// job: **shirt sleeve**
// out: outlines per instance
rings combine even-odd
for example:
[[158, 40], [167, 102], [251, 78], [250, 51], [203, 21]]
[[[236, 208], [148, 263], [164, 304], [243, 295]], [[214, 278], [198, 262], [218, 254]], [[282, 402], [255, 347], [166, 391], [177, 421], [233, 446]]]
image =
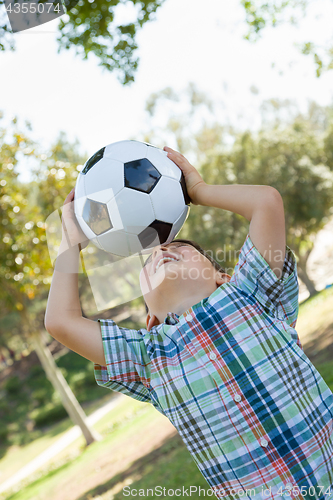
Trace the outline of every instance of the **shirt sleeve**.
[[144, 340], [144, 334], [140, 331], [118, 327], [113, 320], [98, 320], [100, 324], [103, 344], [106, 366], [101, 366], [95, 363], [94, 370], [95, 379], [98, 385], [122, 393], [140, 401], [152, 403], [149, 390], [151, 374], [151, 361], [148, 354]]
[[299, 291], [296, 257], [292, 250], [287, 245], [281, 279], [279, 280], [269, 265], [253, 244], [249, 234], [248, 234], [242, 247], [240, 252], [239, 259], [236, 265], [230, 282], [251, 296], [262, 305], [269, 314], [285, 322], [294, 329], [297, 320], [299, 307], [298, 299]]

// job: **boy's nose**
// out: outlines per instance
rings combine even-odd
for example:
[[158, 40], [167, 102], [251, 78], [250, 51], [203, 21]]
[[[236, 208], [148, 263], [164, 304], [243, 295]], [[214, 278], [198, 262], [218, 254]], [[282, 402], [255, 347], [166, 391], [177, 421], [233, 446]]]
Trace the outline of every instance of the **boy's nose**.
[[156, 249], [153, 251], [153, 259], [156, 258], [157, 254], [160, 252], [167, 251], [167, 247], [163, 245], [160, 246]]

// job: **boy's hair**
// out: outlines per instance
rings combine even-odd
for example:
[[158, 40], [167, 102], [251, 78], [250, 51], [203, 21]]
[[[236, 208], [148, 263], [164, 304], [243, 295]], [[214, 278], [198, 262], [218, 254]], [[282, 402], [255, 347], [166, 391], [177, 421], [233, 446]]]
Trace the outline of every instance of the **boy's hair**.
[[[184, 239], [175, 239], [171, 241], [173, 242], [177, 242], [186, 243], [190, 245], [191, 245], [209, 260], [212, 264], [216, 270], [222, 273], [226, 273], [226, 270], [221, 266], [198, 244], [192, 240]], [[145, 301], [144, 300], [146, 311], [147, 314], [149, 312], [148, 307]], [[148, 257], [145, 262], [144, 266], [145, 266], [149, 258], [150, 257]]]

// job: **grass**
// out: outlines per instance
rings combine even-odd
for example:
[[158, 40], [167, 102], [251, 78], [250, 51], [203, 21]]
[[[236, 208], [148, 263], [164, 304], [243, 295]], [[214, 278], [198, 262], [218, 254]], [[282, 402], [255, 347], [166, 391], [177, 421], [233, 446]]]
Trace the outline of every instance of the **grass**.
[[[73, 427], [73, 423], [68, 417], [59, 422], [41, 431], [41, 435], [26, 445], [18, 446], [16, 445], [8, 447], [6, 451], [3, 451], [3, 457], [0, 462], [1, 474], [0, 478], [2, 483], [32, 460], [48, 448], [66, 433], [70, 429]], [[103, 398], [95, 401], [88, 407], [84, 409], [86, 415], [88, 416], [101, 406], [105, 402], [110, 401], [110, 394], [108, 394]]]
[[[62, 405], [59, 396], [46, 376], [43, 368], [39, 365], [33, 365], [30, 370], [28, 376], [24, 377], [14, 369], [14, 373], [3, 381], [0, 387], [0, 418], [1, 422], [0, 433], [0, 459], [6, 455], [9, 448], [17, 446], [22, 447], [42, 437], [46, 428], [68, 417]], [[62, 372], [81, 405], [98, 400], [106, 395], [105, 390], [96, 384], [93, 373], [93, 363], [73, 352], [69, 351], [57, 361], [58, 366]]]
[[[0, 496], [0, 500], [74, 500], [123, 500], [124, 496], [123, 488], [136, 489], [138, 497], [140, 489], [145, 491], [160, 486], [172, 490], [183, 487], [197, 486], [208, 490], [208, 486], [177, 433], [154, 448], [150, 442], [171, 423], [149, 404], [141, 403], [126, 396], [120, 404], [98, 422], [94, 427], [103, 436], [103, 440], [86, 447], [82, 436], [66, 449], [52, 462], [48, 464], [10, 493]], [[296, 327], [305, 351], [333, 392], [333, 382], [332, 357], [328, 357], [328, 347], [320, 349], [318, 339], [327, 331], [333, 339], [333, 288], [328, 288], [300, 305], [299, 316]], [[45, 433], [27, 445], [10, 449], [8, 453], [0, 462], [1, 480], [4, 480], [4, 473], [14, 472], [43, 450], [72, 425], [68, 418], [46, 429]], [[150, 492], [149, 498], [160, 498], [161, 494], [158, 490]], [[312, 340], [318, 352], [314, 361], [310, 358], [313, 353]], [[147, 451], [141, 456], [137, 456], [140, 448]], [[94, 410], [101, 402], [94, 401]], [[92, 405], [89, 411], [85, 410], [88, 415], [93, 409]], [[171, 490], [170, 497], [176, 496]]]
[[304, 351], [316, 368], [320, 373], [320, 366], [325, 364], [333, 359], [333, 286], [322, 291], [313, 297], [300, 304], [299, 315], [296, 325], [296, 329], [299, 335]]
[[[31, 370], [28, 377], [22, 382], [16, 374], [7, 379], [0, 389], [0, 417], [1, 421], [0, 436], [0, 480], [3, 482], [54, 443], [68, 430], [74, 425], [62, 407], [58, 397], [40, 365], [34, 365]], [[58, 365], [81, 405], [88, 416], [112, 398], [113, 393], [96, 385], [92, 369], [94, 364], [74, 352], [70, 351], [57, 361]], [[30, 424], [36, 424], [32, 427], [28, 428]], [[62, 411], [58, 411], [59, 406]], [[49, 411], [44, 410], [48, 407]]]
[[125, 494], [131, 498], [134, 496], [139, 496], [140, 491], [145, 493], [150, 498], [156, 499], [161, 497], [161, 491], [166, 498], [178, 496], [185, 497], [190, 491], [192, 487], [192, 498], [194, 492], [200, 488], [208, 491], [209, 487], [190, 456], [179, 435], [170, 438], [162, 447], [149, 453], [144, 458], [137, 461], [124, 472], [116, 475], [110, 480], [88, 491], [76, 500], [87, 500], [91, 498], [95, 498], [101, 500], [123, 500]]
[[315, 334], [322, 329], [327, 327], [329, 325], [333, 324], [333, 287], [329, 287], [331, 288], [325, 289], [316, 295], [306, 300], [304, 303], [300, 304], [299, 311], [299, 315], [296, 328], [299, 333], [304, 339], [311, 335]]
[[70, 454], [63, 458], [58, 457], [56, 461], [36, 473], [34, 477], [30, 477], [25, 483], [18, 485], [17, 490], [4, 497], [10, 500], [51, 500], [56, 492], [64, 491], [60, 498], [65, 499], [69, 489], [74, 492], [79, 492], [83, 477], [86, 484], [93, 483], [97, 471], [104, 467], [109, 470], [110, 480], [113, 476], [112, 471], [118, 471], [120, 463], [124, 462], [128, 467], [128, 459], [140, 448], [140, 443], [145, 448], [149, 447], [151, 428], [155, 432], [166, 423], [166, 418], [157, 412], [151, 405], [139, 402], [126, 397], [116, 408], [94, 426], [97, 431], [103, 434], [104, 438], [102, 442], [96, 442], [85, 448], [82, 436], [76, 444], [71, 446]]

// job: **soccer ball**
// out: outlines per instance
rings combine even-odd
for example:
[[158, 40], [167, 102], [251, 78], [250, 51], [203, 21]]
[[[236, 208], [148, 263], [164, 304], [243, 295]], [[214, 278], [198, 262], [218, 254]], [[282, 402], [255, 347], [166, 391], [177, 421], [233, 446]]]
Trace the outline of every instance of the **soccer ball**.
[[190, 198], [187, 193], [184, 176], [180, 168], [166, 156], [167, 152], [150, 144], [132, 140], [125, 140], [105, 146], [88, 159], [78, 176], [75, 189], [74, 210], [80, 227], [89, 240], [99, 248], [118, 256], [127, 257], [152, 248], [157, 245], [166, 244], [172, 241], [180, 231], [189, 213]]

